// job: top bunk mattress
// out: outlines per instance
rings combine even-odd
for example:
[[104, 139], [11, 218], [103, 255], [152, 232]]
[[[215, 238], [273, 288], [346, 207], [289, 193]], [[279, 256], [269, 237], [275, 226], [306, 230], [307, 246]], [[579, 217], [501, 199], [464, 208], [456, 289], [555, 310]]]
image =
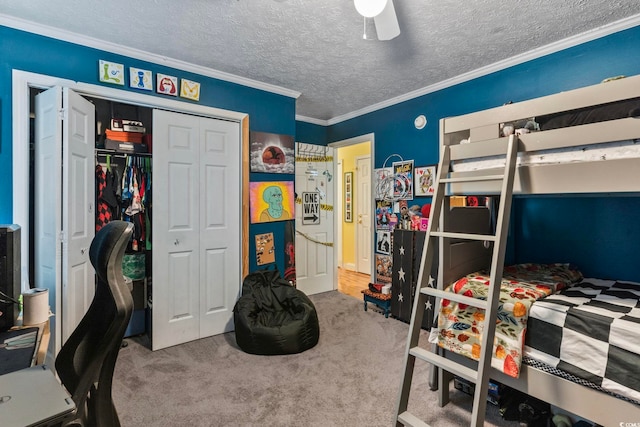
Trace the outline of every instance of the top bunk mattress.
[[[517, 173], [514, 194], [629, 192], [640, 192], [640, 174], [635, 166], [640, 156], [640, 76], [635, 76], [495, 108], [441, 120], [441, 145], [450, 147], [453, 174], [472, 174], [504, 167], [504, 154], [508, 136], [515, 134], [519, 141], [517, 166], [523, 170]], [[496, 189], [468, 188], [457, 184], [450, 186], [449, 193], [474, 192], [481, 194], [494, 194]], [[571, 168], [561, 169], [569, 164]]]

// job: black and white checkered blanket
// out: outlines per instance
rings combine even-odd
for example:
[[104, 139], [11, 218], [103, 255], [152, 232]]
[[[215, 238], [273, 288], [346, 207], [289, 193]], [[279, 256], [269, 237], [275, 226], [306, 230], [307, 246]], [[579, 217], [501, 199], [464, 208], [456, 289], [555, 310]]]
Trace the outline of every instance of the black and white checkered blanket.
[[627, 397], [640, 402], [640, 283], [592, 279], [586, 279], [578, 284], [534, 303], [530, 309], [525, 342], [525, 355], [589, 381], [613, 393]]

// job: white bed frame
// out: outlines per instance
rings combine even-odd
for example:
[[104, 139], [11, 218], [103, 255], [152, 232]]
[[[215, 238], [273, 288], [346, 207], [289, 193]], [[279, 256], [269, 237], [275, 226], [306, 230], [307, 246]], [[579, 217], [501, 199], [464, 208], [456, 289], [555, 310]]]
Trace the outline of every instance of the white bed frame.
[[[500, 124], [543, 115], [633, 98], [640, 97], [640, 76], [635, 76], [456, 117], [442, 119], [440, 123], [440, 143], [451, 146], [451, 159], [456, 160], [498, 155], [500, 147], [505, 145], [508, 138], [500, 137]], [[640, 158], [619, 158], [621, 159], [524, 166], [519, 166], [516, 171], [514, 194], [614, 193], [640, 193]], [[640, 407], [602, 392], [572, 382], [523, 364], [519, 379], [514, 379], [492, 368], [491, 378], [508, 386], [545, 401], [576, 415], [605, 426], [618, 426], [622, 423], [640, 423]], [[640, 118], [625, 118], [611, 121], [530, 133], [520, 136], [520, 153], [630, 140], [637, 144], [640, 140]], [[456, 241], [452, 239], [440, 239], [438, 285], [451, 283], [461, 277], [490, 265], [492, 251], [480, 242]], [[460, 231], [460, 225], [464, 228], [463, 232], [487, 233], [489, 211], [485, 208], [450, 208], [445, 200], [441, 226], [444, 231]], [[500, 188], [487, 181], [449, 184], [448, 195], [463, 194], [500, 194]], [[450, 373], [440, 372], [438, 383], [441, 405], [448, 404]], [[447, 357], [472, 366], [478, 362], [448, 352]], [[486, 175], [489, 170], [454, 172], [450, 176]], [[460, 144], [461, 139], [471, 142]]]

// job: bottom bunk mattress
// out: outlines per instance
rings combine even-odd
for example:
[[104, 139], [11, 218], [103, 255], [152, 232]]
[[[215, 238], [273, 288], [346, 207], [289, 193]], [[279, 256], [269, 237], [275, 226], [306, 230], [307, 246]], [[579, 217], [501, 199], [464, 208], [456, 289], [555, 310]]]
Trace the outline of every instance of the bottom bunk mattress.
[[[568, 264], [532, 264], [528, 263], [505, 267], [501, 284], [496, 327], [491, 363], [492, 367], [512, 377], [519, 377], [522, 354], [529, 311], [534, 301], [579, 282], [583, 275], [574, 267]], [[429, 341], [447, 350], [476, 360], [480, 359], [485, 310], [443, 299], [438, 314], [437, 326], [432, 327]], [[489, 272], [480, 271], [461, 278], [447, 288], [448, 291], [480, 299], [487, 299], [489, 287]]]
[[530, 307], [524, 350], [526, 356], [590, 382], [611, 393], [636, 401], [640, 400], [640, 283], [594, 279], [585, 279], [581, 282], [536, 302]]

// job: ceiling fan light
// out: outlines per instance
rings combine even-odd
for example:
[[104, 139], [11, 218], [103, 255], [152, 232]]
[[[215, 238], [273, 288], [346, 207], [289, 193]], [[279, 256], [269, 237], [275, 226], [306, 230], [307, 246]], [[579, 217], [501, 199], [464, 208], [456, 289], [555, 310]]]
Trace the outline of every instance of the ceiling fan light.
[[358, 13], [367, 18], [371, 18], [376, 16], [380, 14], [384, 9], [386, 5], [388, 0], [354, 0], [354, 4], [356, 9]]

